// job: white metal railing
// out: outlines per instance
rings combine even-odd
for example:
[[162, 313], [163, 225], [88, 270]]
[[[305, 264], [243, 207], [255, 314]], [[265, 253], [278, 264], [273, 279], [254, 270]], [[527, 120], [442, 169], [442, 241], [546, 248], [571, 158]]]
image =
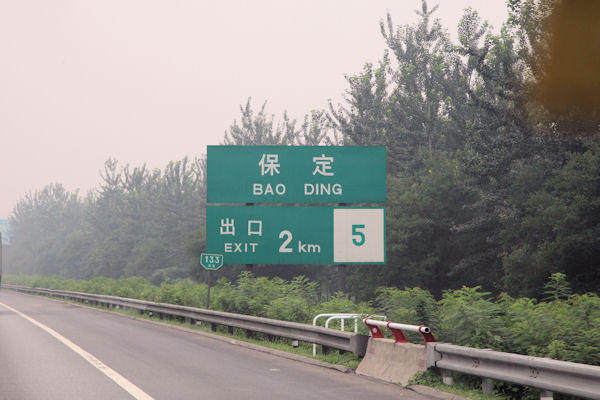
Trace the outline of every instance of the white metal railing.
[[[350, 316], [342, 315], [335, 315], [331, 316], [326, 320], [325, 327], [328, 328], [329, 322], [335, 320], [339, 319], [341, 324], [340, 330], [345, 331], [344, 321], [347, 319], [354, 319], [354, 332], [357, 333], [358, 331], [358, 319], [363, 318], [367, 315], [366, 314], [354, 315], [348, 315]], [[381, 315], [369, 315], [368, 318], [381, 318], [385, 321], [388, 317]]]
[[[313, 326], [316, 326], [318, 319], [324, 317], [328, 317], [325, 324], [325, 328], [328, 328], [329, 322], [333, 320], [337, 319], [341, 320], [341, 325], [340, 330], [343, 331], [345, 330], [344, 321], [347, 319], [354, 319], [354, 333], [358, 333], [358, 320], [366, 317], [387, 319], [387, 317], [382, 315], [374, 315], [370, 316], [367, 314], [336, 313], [323, 313], [318, 315], [314, 317], [313, 322]], [[313, 343], [313, 357], [316, 357], [316, 345], [317, 344]]]

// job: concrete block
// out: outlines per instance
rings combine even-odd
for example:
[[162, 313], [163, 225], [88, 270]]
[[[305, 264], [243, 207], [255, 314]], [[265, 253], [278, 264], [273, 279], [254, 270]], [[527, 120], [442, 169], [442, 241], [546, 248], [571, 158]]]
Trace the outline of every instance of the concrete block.
[[364, 375], [390, 382], [399, 383], [406, 387], [409, 378], [417, 372], [426, 370], [426, 350], [424, 345], [408, 343], [396, 343], [391, 339], [377, 339], [369, 338], [367, 349], [364, 357], [356, 371], [357, 374]]

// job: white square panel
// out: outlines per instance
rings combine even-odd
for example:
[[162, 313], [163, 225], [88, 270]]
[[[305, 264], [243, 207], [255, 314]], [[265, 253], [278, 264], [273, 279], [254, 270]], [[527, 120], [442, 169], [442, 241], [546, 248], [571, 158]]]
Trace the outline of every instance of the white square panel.
[[385, 263], [385, 208], [335, 208], [334, 213], [333, 231], [334, 242], [333, 246], [335, 263]]

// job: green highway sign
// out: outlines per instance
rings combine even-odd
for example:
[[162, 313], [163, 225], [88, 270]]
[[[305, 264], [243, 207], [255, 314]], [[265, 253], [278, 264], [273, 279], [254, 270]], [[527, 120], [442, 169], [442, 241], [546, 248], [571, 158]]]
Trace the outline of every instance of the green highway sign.
[[221, 254], [216, 254], [202, 253], [201, 256], [201, 264], [205, 269], [210, 270], [216, 270], [220, 268], [223, 264], [223, 255]]
[[333, 264], [337, 263], [350, 264], [357, 263], [380, 264], [385, 263], [385, 209], [380, 207], [365, 208], [337, 207], [232, 206], [207, 206], [207, 251], [223, 254], [224, 263], [231, 264]]
[[384, 146], [207, 146], [207, 198], [209, 203], [354, 203], [373, 202], [382, 203], [386, 201], [386, 150]]

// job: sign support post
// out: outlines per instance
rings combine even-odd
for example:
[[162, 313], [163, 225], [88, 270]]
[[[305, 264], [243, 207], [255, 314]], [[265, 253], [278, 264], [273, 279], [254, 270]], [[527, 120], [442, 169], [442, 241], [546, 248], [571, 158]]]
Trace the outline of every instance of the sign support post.
[[[344, 293], [346, 292], [346, 281], [347, 269], [345, 264], [339, 264], [337, 269], [338, 281], [338, 291]], [[347, 206], [347, 203], [339, 203], [339, 206], [342, 207]]]
[[[245, 270], [250, 273], [253, 274], [254, 274], [254, 264], [246, 264], [245, 266]], [[252, 206], [255, 204], [253, 203], [246, 203], [246, 206]]]
[[211, 278], [212, 270], [209, 269], [207, 272], [207, 292], [206, 309], [210, 309], [210, 300], [211, 282]]
[[338, 291], [345, 293], [346, 289], [346, 269], [347, 265], [343, 264], [339, 264], [341, 265], [338, 265]]
[[212, 271], [220, 268], [223, 264], [223, 254], [217, 254], [201, 253], [201, 265], [208, 271], [207, 278], [207, 295], [206, 308], [209, 309], [210, 307], [211, 275]]

